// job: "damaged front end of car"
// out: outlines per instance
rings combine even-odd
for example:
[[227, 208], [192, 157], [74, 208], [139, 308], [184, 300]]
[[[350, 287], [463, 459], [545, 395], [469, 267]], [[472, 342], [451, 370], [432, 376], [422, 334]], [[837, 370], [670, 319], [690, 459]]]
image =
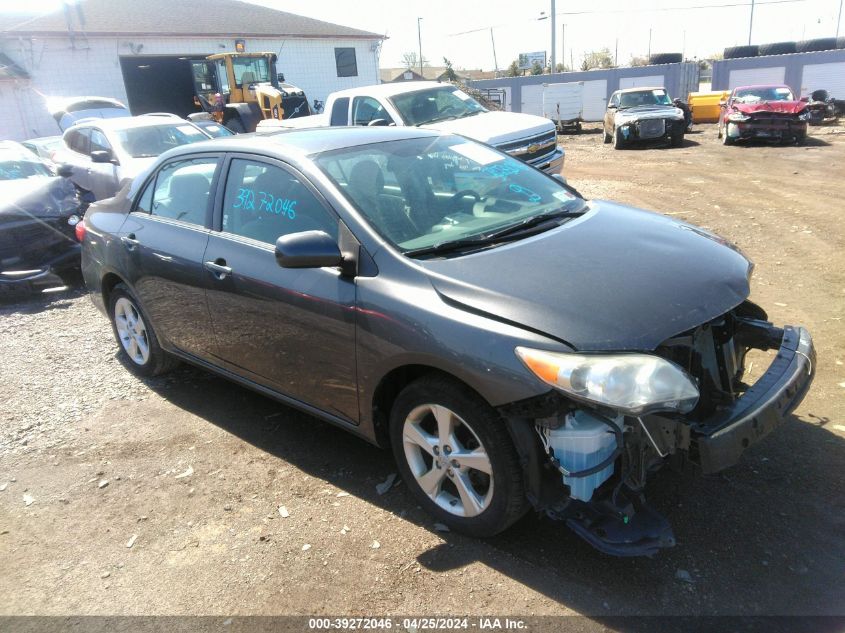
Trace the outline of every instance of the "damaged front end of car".
[[[515, 441], [526, 476], [527, 494], [534, 508], [566, 524], [600, 551], [617, 556], [650, 556], [676, 543], [669, 521], [645, 503], [644, 489], [649, 475], [666, 465], [680, 469], [696, 466], [704, 475], [717, 472], [736, 464], [744, 450], [767, 435], [799, 405], [815, 376], [815, 353], [809, 332], [797, 326], [774, 327], [762, 309], [747, 300], [727, 313], [664, 341], [650, 353], [555, 353], [519, 348], [515, 352], [531, 372], [554, 388], [543, 396], [499, 407]], [[747, 384], [746, 355], [753, 350], [776, 352], [767, 370], [752, 384]]]

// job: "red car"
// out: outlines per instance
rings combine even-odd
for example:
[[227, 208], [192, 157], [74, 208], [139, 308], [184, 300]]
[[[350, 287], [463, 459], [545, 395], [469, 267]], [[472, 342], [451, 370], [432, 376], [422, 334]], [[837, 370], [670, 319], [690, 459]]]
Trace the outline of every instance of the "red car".
[[722, 104], [719, 126], [719, 136], [726, 146], [737, 141], [752, 138], [803, 143], [806, 137], [809, 114], [807, 101], [796, 99], [790, 87], [783, 85], [740, 86], [734, 88], [728, 100]]

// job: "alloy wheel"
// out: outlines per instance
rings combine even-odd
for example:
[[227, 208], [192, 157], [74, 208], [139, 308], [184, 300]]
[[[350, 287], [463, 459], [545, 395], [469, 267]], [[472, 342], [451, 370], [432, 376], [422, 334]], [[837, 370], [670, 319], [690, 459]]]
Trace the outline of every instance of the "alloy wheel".
[[416, 482], [429, 498], [441, 508], [453, 515], [461, 517], [474, 517], [485, 511], [492, 501], [494, 483], [490, 458], [479, 438], [467, 422], [447, 407], [434, 404], [425, 404], [415, 407], [404, 420], [402, 439], [405, 457]]
[[114, 318], [118, 337], [128, 357], [137, 365], [145, 365], [150, 357], [150, 349], [149, 338], [145, 324], [137, 307], [128, 299], [121, 296], [114, 304]]

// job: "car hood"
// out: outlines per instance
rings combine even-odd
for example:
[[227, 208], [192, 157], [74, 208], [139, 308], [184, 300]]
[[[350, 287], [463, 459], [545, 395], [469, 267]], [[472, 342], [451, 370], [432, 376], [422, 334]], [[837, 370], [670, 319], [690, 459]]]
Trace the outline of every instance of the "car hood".
[[634, 120], [641, 120], [653, 118], [660, 118], [673, 117], [677, 119], [683, 119], [684, 115], [683, 111], [675, 106], [661, 105], [646, 105], [620, 109], [618, 110], [615, 118], [617, 124]]
[[721, 238], [699, 228], [657, 214], [602, 201], [592, 201], [586, 214], [538, 235], [473, 254], [445, 259], [420, 261], [443, 300], [458, 307], [542, 333], [583, 351], [650, 351], [669, 338], [711, 320], [740, 304], [749, 295], [749, 278], [753, 265], [740, 251]]
[[497, 111], [492, 111], [458, 119], [437, 122], [420, 126], [422, 128], [435, 130], [446, 133], [460, 134], [478, 141], [494, 145], [530, 138], [546, 132], [554, 132], [555, 128], [553, 123], [546, 118], [527, 114]]
[[751, 114], [759, 112], [793, 114], [798, 114], [808, 107], [806, 103], [799, 101], [763, 101], [754, 103], [742, 103], [734, 102], [732, 106], [734, 110], [747, 114]]
[[55, 177], [38, 177], [0, 182], [0, 222], [8, 221], [15, 217], [46, 218], [68, 216], [78, 211], [80, 204], [76, 188], [68, 178]]

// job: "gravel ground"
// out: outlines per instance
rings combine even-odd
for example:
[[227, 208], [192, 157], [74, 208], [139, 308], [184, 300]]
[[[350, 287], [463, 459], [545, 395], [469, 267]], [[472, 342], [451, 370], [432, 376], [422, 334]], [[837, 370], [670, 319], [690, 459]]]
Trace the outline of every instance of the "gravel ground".
[[[737, 243], [756, 261], [753, 296], [777, 323], [802, 323], [814, 334], [819, 354], [817, 382], [791, 423], [748, 452], [741, 465], [708, 479], [660, 472], [647, 491], [651, 502], [672, 520], [679, 544], [654, 559], [621, 560], [598, 554], [559, 524], [530, 516], [496, 539], [477, 541], [439, 531], [398, 481], [387, 491], [376, 489], [395, 469], [390, 456], [319, 421], [195, 369], [184, 366], [167, 377], [142, 382], [118, 362], [110, 328], [81, 291], [0, 306], [0, 604], [0, 614], [209, 614], [398, 613], [586, 614], [600, 624], [606, 616], [629, 614], [844, 614], [845, 507], [840, 483], [845, 457], [845, 331], [845, 247], [840, 201], [845, 197], [845, 135], [842, 128], [815, 129], [807, 147], [721, 147], [712, 126], [703, 126], [682, 148], [615, 151], [603, 145], [597, 127], [564, 139], [568, 153], [565, 175], [587, 196], [609, 198], [653, 209], [708, 227]], [[761, 358], [751, 373], [765, 369]]]

